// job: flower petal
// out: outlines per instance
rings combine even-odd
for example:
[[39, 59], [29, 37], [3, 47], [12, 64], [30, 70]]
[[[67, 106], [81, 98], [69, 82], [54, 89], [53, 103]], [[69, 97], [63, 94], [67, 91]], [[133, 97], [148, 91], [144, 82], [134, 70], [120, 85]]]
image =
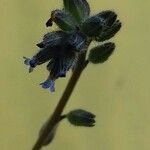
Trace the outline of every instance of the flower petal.
[[29, 66], [30, 66], [29, 69], [29, 73], [31, 73], [35, 67], [36, 67], [37, 63], [34, 57], [31, 59], [26, 57], [22, 57], [26, 60], [24, 60], [24, 64], [25, 64]]
[[54, 79], [53, 81], [50, 77], [44, 82], [39, 84], [42, 85], [42, 88], [47, 89], [49, 88], [51, 92], [54, 92], [55, 90], [55, 84]]
[[120, 21], [118, 19], [110, 28], [103, 32], [97, 37], [94, 39], [99, 42], [104, 42], [102, 41], [108, 40], [116, 35], [116, 34], [120, 29], [122, 25]]
[[61, 31], [53, 31], [55, 32], [50, 32], [44, 35], [42, 43], [46, 46], [50, 46], [48, 45], [53, 46], [59, 45], [62, 44], [65, 40], [66, 42], [67, 34], [65, 32]]

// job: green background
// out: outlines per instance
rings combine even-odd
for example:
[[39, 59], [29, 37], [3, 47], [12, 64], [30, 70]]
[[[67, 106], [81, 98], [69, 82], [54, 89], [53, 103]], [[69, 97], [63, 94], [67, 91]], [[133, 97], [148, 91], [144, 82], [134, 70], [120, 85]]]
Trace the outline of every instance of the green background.
[[[119, 17], [123, 23], [122, 29], [112, 41], [116, 42], [117, 47], [115, 52], [109, 60], [109, 61], [102, 65], [89, 65], [82, 75], [65, 110], [66, 112], [75, 108], [82, 108], [94, 112], [97, 116], [96, 118], [97, 122], [95, 128], [84, 128], [74, 127], [66, 121], [62, 122], [59, 128], [55, 139], [51, 145], [42, 149], [49, 150], [109, 150], [150, 150], [150, 105], [150, 57], [150, 22], [149, 18], [150, 8], [150, 0], [103, 0], [90, 0], [91, 9], [93, 14], [105, 9], [113, 9], [118, 13]], [[56, 29], [56, 27], [46, 30], [45, 23], [53, 9], [60, 8], [63, 0], [0, 0], [0, 150], [30, 150], [37, 137], [38, 131], [43, 123], [53, 111], [66, 85], [71, 73], [68, 73], [67, 78], [56, 81], [56, 93], [51, 93], [47, 90], [43, 90], [38, 84], [46, 79], [48, 73], [44, 65], [38, 68], [31, 74], [28, 73], [28, 69], [23, 63], [22, 56], [31, 56], [36, 52], [36, 48], [35, 44], [41, 40], [43, 34]]]

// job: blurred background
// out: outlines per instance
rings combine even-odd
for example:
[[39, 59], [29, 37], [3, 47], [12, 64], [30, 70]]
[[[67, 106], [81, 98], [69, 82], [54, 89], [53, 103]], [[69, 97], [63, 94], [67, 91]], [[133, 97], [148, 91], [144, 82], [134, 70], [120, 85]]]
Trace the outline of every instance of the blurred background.
[[[46, 150], [92, 150], [150, 150], [150, 144], [150, 77], [150, 40], [149, 36], [150, 32], [150, 22], [149, 18], [150, 8], [150, 0], [126, 0], [122, 1], [118, 0], [88, 0], [91, 6], [91, 10], [93, 14], [102, 10], [109, 9], [115, 10], [123, 23], [122, 29], [112, 41], [116, 42], [117, 47], [115, 52], [109, 60], [109, 61], [102, 65], [89, 65], [82, 75], [65, 110], [67, 112], [72, 109], [81, 108], [88, 110], [96, 114], [96, 118], [97, 122], [95, 128], [84, 128], [74, 127], [64, 120], [59, 128], [55, 139], [52, 144], [44, 148]], [[0, 0], [0, 67], [1, 65], [0, 77], [0, 150], [30, 150], [36, 139], [39, 130], [42, 124], [53, 111], [66, 85], [71, 73], [68, 73], [67, 78], [56, 80], [56, 93], [51, 93], [47, 90], [43, 90], [38, 84], [47, 78], [47, 73], [44, 65], [38, 68], [31, 74], [28, 73], [28, 69], [23, 63], [23, 56], [32, 56], [37, 50], [35, 44], [41, 40], [43, 35], [48, 31], [55, 30], [55, 27], [46, 29], [45, 24], [50, 15], [51, 10], [62, 7], [62, 0], [38, 0], [34, 1], [28, 0]]]

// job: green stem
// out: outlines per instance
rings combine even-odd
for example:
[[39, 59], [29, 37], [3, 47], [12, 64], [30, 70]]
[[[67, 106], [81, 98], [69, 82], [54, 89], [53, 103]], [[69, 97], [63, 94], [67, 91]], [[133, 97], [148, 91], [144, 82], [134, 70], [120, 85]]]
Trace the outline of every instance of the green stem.
[[49, 120], [46, 127], [42, 133], [39, 137], [34, 146], [32, 150], [40, 150], [42, 148], [44, 141], [47, 137], [50, 132], [52, 131], [55, 126], [59, 121], [62, 113], [72, 93], [82, 72], [87, 65], [88, 63], [88, 61], [85, 61], [86, 54], [86, 50], [85, 52], [80, 54], [78, 58], [78, 60], [72, 75], [67, 85], [65, 90], [56, 107], [53, 114], [52, 115], [49, 119]]

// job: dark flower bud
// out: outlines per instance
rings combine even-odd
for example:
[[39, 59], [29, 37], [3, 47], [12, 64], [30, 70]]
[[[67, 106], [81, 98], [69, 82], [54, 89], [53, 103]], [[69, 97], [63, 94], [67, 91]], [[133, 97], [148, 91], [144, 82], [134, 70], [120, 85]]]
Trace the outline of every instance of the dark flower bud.
[[89, 18], [83, 22], [81, 26], [81, 30], [88, 36], [93, 38], [97, 41], [101, 41], [100, 42], [107, 40], [111, 38], [120, 30], [121, 26], [121, 24], [119, 20], [115, 20], [117, 19], [117, 14], [114, 12], [110, 10], [106, 10], [108, 11], [103, 11], [98, 14], [94, 16]]
[[75, 18], [78, 23], [80, 23], [86, 19], [86, 17], [87, 19], [90, 13], [90, 8], [88, 2], [85, 0], [62, 0], [64, 1], [64, 5], [65, 9], [66, 10]]
[[103, 27], [103, 20], [96, 15], [96, 16], [91, 17], [86, 20], [85, 19], [85, 23], [84, 21], [82, 25], [81, 24], [81, 29], [83, 32], [84, 33], [89, 37], [98, 37], [96, 36], [100, 35], [101, 32]]
[[105, 10], [107, 11], [103, 11], [96, 15], [104, 21], [104, 25], [109, 26], [110, 26], [115, 22], [117, 18], [117, 14], [114, 12], [110, 10]]
[[111, 55], [113, 52], [115, 48], [115, 44], [110, 42], [108, 43], [106, 43], [102, 45], [96, 47], [90, 50], [89, 56], [88, 60], [94, 64], [102, 63], [106, 61]]
[[121, 22], [118, 20], [117, 19], [117, 14], [114, 12], [110, 10], [105, 10], [107, 11], [104, 11], [98, 14], [99, 17], [103, 19], [103, 29], [101, 33], [94, 39], [97, 41], [102, 42], [106, 40], [108, 40], [114, 36], [115, 36], [116, 33], [120, 30], [121, 26]]
[[80, 109], [75, 109], [77, 110], [70, 111], [66, 116], [66, 117], [71, 124], [76, 126], [80, 126], [91, 127], [95, 126], [95, 119], [94, 121], [95, 115], [90, 112]]
[[122, 26], [120, 21], [118, 20], [108, 29], [107, 29], [101, 33], [98, 37], [95, 38], [95, 40], [99, 42], [104, 42], [102, 41], [108, 40], [116, 35], [116, 33], [120, 30], [121, 26]]
[[114, 12], [113, 12], [111, 13], [110, 14], [108, 18], [106, 18], [106, 26], [110, 26], [109, 27], [113, 25], [113, 22], [114, 24], [117, 18], [117, 14]]
[[50, 25], [48, 24], [52, 25], [52, 23], [50, 24], [50, 22], [55, 22], [58, 26], [60, 28], [65, 31], [67, 31], [74, 30], [76, 27], [76, 22], [75, 22], [70, 14], [62, 10], [55, 10], [51, 12], [51, 17], [46, 24], [48, 26]]

